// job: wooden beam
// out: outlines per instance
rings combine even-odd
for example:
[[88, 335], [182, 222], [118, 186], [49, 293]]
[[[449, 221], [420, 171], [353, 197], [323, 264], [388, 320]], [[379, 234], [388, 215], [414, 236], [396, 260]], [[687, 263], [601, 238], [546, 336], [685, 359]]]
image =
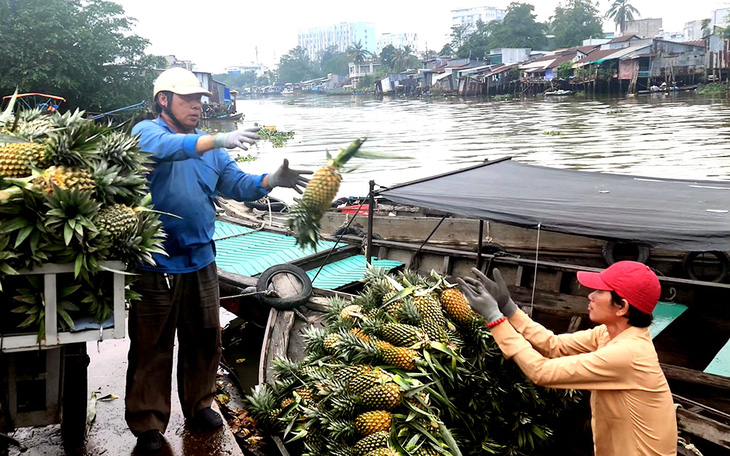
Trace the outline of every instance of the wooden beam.
[[699, 385], [708, 386], [721, 389], [725, 391], [730, 391], [730, 378], [724, 377], [674, 365], [660, 363], [660, 365], [665, 374], [668, 379]]

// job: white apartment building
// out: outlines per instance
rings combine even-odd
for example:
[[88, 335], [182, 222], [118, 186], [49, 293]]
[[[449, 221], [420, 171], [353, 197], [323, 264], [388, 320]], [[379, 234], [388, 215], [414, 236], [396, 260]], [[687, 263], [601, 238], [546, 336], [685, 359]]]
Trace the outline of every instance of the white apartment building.
[[231, 74], [242, 74], [246, 72], [253, 71], [258, 78], [264, 74], [265, 70], [264, 65], [252, 63], [248, 65], [238, 65], [230, 66], [226, 68], [226, 73]]
[[377, 44], [377, 52], [380, 53], [384, 47], [391, 45], [397, 49], [401, 49], [409, 45], [413, 51], [418, 51], [418, 37], [417, 33], [383, 33], [378, 37]]
[[299, 30], [297, 35], [298, 46], [306, 49], [310, 59], [317, 60], [323, 51], [332, 46], [336, 47], [338, 51], [346, 52], [347, 48], [357, 44], [359, 42], [364, 50], [373, 53], [377, 51], [377, 46], [373, 23], [366, 22], [348, 23], [343, 22], [338, 24]]
[[452, 16], [452, 26], [461, 26], [466, 25], [473, 29], [478, 21], [486, 23], [496, 20], [498, 21], [502, 21], [506, 14], [506, 10], [488, 6], [479, 7], [467, 8], [451, 10]]

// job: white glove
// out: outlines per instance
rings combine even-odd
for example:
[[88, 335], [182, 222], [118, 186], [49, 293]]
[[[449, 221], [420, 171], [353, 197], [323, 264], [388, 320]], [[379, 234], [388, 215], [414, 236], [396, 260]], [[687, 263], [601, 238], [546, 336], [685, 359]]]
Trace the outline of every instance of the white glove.
[[227, 133], [219, 133], [215, 135], [213, 142], [214, 149], [224, 147], [228, 149], [232, 149], [237, 147], [247, 151], [249, 145], [253, 145], [256, 140], [260, 139], [256, 132], [260, 131], [260, 127], [252, 127], [254, 128], [241, 129]]

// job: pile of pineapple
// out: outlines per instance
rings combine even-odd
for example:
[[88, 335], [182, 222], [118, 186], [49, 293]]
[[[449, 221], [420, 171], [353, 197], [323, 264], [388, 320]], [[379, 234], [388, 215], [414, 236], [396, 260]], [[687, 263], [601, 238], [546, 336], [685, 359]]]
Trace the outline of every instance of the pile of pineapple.
[[350, 302], [337, 298], [330, 298], [325, 327], [310, 326], [305, 333], [306, 357], [299, 362], [279, 357], [274, 363], [276, 379], [273, 383], [257, 386], [247, 398], [250, 412], [272, 432], [282, 434], [285, 440], [301, 447], [301, 454], [347, 456], [499, 454], [519, 455], [554, 454], [556, 418], [574, 408], [580, 397], [575, 392], [543, 389], [530, 383], [513, 362], [504, 359], [481, 318], [470, 307], [463, 294], [434, 272], [427, 279], [407, 270], [395, 275], [378, 268], [370, 268], [366, 276], [363, 291]]
[[4, 334], [19, 327], [39, 331], [39, 338], [43, 337], [45, 309], [42, 282], [38, 277], [14, 275], [20, 270], [36, 268], [49, 263], [72, 263], [75, 271], [67, 277], [58, 275], [58, 321], [63, 329], [74, 327], [73, 319], [77, 316], [92, 315], [101, 322], [109, 317], [113, 306], [110, 274], [103, 272], [102, 261], [120, 260], [130, 267], [143, 263], [155, 264], [151, 254], [162, 251], [163, 234], [158, 214], [152, 211], [145, 175], [148, 170], [149, 154], [140, 151], [137, 140], [125, 132], [107, 125], [97, 125], [80, 111], [47, 115], [38, 109], [13, 111], [13, 103], [0, 115], [0, 284], [1, 302], [17, 304], [0, 308]]

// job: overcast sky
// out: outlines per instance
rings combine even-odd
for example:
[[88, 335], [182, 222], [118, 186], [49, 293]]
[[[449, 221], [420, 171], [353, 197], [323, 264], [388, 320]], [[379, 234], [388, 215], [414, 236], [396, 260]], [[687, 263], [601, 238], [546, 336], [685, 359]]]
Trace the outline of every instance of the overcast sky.
[[[168, 0], [111, 0], [124, 6], [127, 15], [137, 19], [135, 33], [151, 41], [148, 53], [163, 55], [173, 54], [179, 59], [193, 61], [199, 70], [220, 73], [229, 65], [247, 64], [257, 61], [270, 67], [278, 63], [279, 58], [297, 45], [297, 29], [321, 26], [342, 22], [374, 22], [376, 36], [382, 33], [416, 32], [419, 37], [420, 47], [439, 50], [447, 42], [450, 31], [452, 9], [487, 5], [505, 9], [509, 0], [449, 0], [445, 2], [432, 2], [428, 5], [410, 2], [354, 2], [356, 6], [350, 6], [346, 3], [315, 3], [298, 0], [243, 1], [227, 0], [208, 0], [194, 3]], [[631, 4], [639, 10], [642, 18], [663, 18], [664, 31], [682, 31], [685, 22], [710, 17], [713, 10], [730, 6], [730, 0], [692, 0], [690, 9], [675, 1], [659, 0], [632, 0]], [[553, 14], [559, 0], [522, 1], [533, 4], [539, 21], [547, 21]], [[598, 9], [604, 14], [613, 0], [601, 0]], [[605, 22], [604, 31], [613, 31], [613, 23]]]

